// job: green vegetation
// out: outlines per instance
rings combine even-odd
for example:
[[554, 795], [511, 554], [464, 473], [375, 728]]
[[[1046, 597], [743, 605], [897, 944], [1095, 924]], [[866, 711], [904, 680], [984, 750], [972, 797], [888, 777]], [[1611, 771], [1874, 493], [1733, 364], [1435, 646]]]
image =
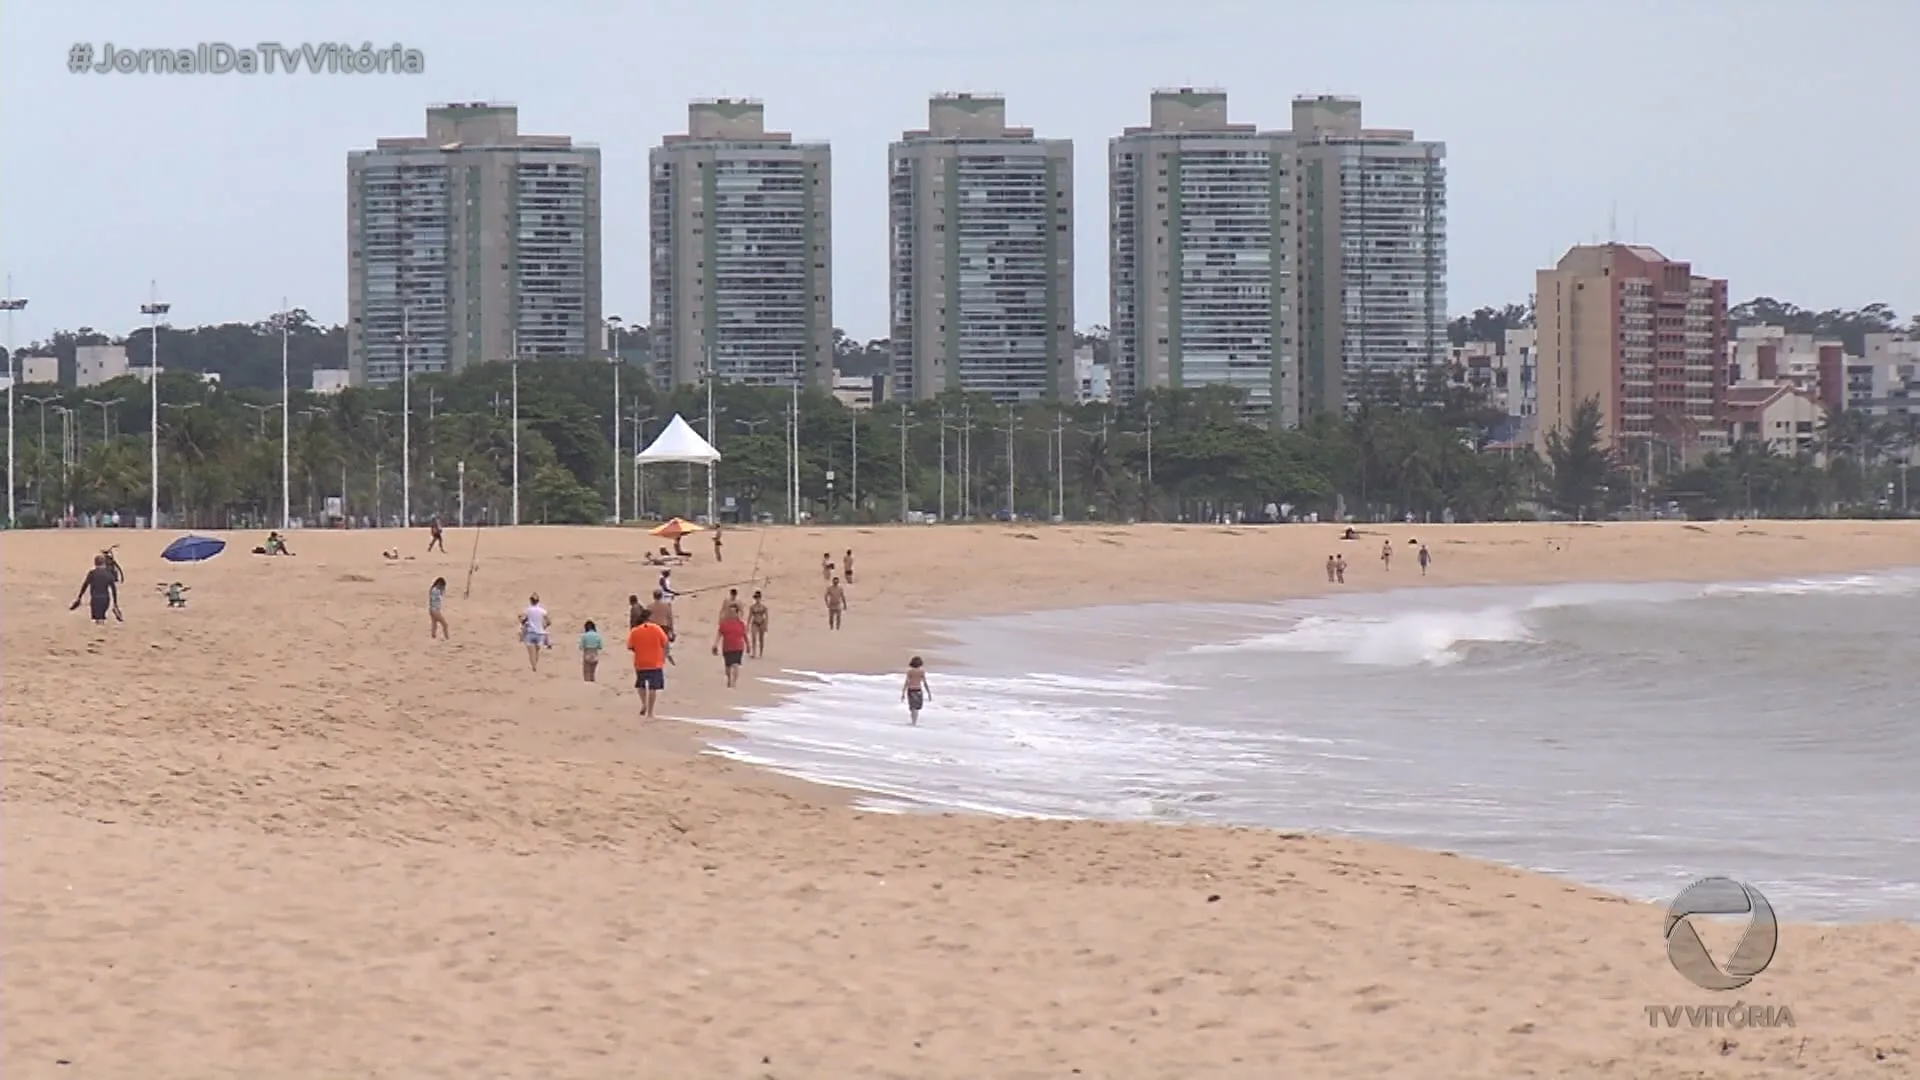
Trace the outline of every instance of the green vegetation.
[[[1914, 427], [1839, 415], [1823, 431], [1819, 458], [1777, 458], [1745, 446], [1686, 470], [1673, 463], [1652, 475], [1602, 448], [1596, 409], [1581, 409], [1571, 430], [1551, 433], [1547, 455], [1487, 445], [1505, 417], [1463, 388], [1436, 381], [1389, 388], [1347, 417], [1317, 416], [1299, 431], [1270, 432], [1241, 422], [1239, 402], [1222, 390], [1158, 392], [1125, 406], [1036, 404], [1012, 410], [963, 395], [857, 413], [817, 390], [800, 396], [800, 493], [804, 510], [823, 520], [898, 521], [904, 484], [908, 509], [953, 517], [1001, 515], [1078, 520], [1195, 520], [1286, 505], [1296, 514], [1496, 520], [1555, 514], [1592, 517], [1675, 501], [1696, 515], [1882, 513], [1906, 505], [1904, 460], [1920, 442]], [[161, 507], [201, 527], [277, 520], [280, 497], [279, 331], [267, 323], [161, 330]], [[81, 391], [24, 385], [16, 397], [16, 458], [23, 524], [70, 506], [78, 512], [139, 511], [148, 505], [148, 389], [132, 377]], [[588, 523], [611, 515], [615, 467], [612, 365], [549, 360], [519, 365], [521, 521]], [[502, 522], [510, 516], [513, 455], [510, 366], [496, 362], [450, 376], [417, 376], [412, 387], [413, 513], [455, 515], [463, 490], [468, 520]], [[296, 390], [290, 410], [291, 501], [296, 517], [315, 519], [329, 498], [344, 496], [348, 514], [390, 520], [400, 514], [401, 392], [390, 388], [317, 396]], [[716, 387], [717, 494], [750, 513], [786, 518], [788, 393], [759, 387]], [[648, 343], [644, 328], [622, 332], [623, 514], [634, 516], [634, 416], [651, 436], [676, 412], [705, 432], [706, 395], [696, 387], [663, 392], [647, 385]], [[644, 470], [645, 516], [688, 514], [705, 508], [705, 471], [668, 465]], [[309, 386], [312, 369], [344, 367], [345, 333], [296, 315], [288, 342], [293, 386]], [[886, 345], [838, 337], [841, 370], [860, 374], [885, 369]], [[1466, 317], [1467, 334], [1496, 334], [1527, 314], [1516, 305]], [[70, 382], [75, 345], [109, 341], [85, 328], [33, 348], [58, 355]], [[126, 342], [136, 363], [148, 355], [144, 328]], [[1098, 327], [1080, 341], [1104, 353], [1105, 335]], [[219, 373], [221, 384], [210, 387], [190, 372]]]

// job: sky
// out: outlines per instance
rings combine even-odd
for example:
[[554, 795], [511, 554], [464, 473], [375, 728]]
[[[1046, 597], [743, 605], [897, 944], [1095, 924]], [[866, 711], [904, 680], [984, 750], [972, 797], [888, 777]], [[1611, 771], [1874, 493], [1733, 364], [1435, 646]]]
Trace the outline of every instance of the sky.
[[[519, 105], [523, 132], [566, 135], [603, 147], [604, 311], [646, 320], [646, 152], [667, 133], [684, 131], [689, 99], [744, 96], [764, 100], [769, 127], [833, 144], [835, 321], [858, 339], [886, 335], [886, 145], [926, 121], [926, 97], [944, 91], [1004, 92], [1010, 123], [1076, 141], [1076, 322], [1107, 322], [1106, 139], [1145, 120], [1153, 88], [1188, 86], [1226, 89], [1234, 120], [1283, 130], [1296, 94], [1359, 95], [1368, 123], [1447, 143], [1451, 310], [1526, 300], [1535, 273], [1572, 244], [1613, 238], [1649, 244], [1729, 283], [1736, 300], [1766, 294], [1817, 309], [1887, 302], [1906, 316], [1920, 307], [1920, 4], [1899, 0], [1757, 3], [1738, 0], [1352, 0], [1331, 2], [1010, 0], [684, 4], [570, 0], [349, 0], [304, 4], [250, 0], [17, 0], [0, 10], [0, 270], [30, 302], [12, 330], [14, 345], [84, 325], [120, 335], [136, 326], [153, 281], [177, 325], [260, 320], [287, 299], [327, 323], [345, 319], [346, 154], [381, 137], [421, 134], [429, 103], [487, 100]], [[424, 74], [131, 75], [69, 73], [73, 45], [123, 48], [330, 42], [418, 48]]]

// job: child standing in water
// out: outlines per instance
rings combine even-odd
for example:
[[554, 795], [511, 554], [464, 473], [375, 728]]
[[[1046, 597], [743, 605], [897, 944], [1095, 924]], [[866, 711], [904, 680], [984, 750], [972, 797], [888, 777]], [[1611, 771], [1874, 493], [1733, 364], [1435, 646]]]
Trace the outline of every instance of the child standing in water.
[[903, 685], [902, 698], [909, 706], [910, 724], [916, 726], [919, 714], [926, 702], [932, 699], [932, 692], [927, 677], [922, 658], [915, 655], [910, 661]]
[[581, 651], [583, 680], [587, 682], [595, 682], [597, 667], [604, 643], [594, 621], [589, 620], [584, 623], [584, 629], [579, 642]]

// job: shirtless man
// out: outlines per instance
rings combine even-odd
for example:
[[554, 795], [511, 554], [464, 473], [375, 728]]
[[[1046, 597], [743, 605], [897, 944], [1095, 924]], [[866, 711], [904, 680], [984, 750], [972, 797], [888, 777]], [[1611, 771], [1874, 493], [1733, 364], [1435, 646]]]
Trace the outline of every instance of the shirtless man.
[[845, 591], [839, 578], [835, 576], [826, 590], [824, 597], [831, 631], [841, 629], [843, 612], [848, 607]]
[[1390, 571], [1391, 562], [1393, 553], [1391, 539], [1384, 541], [1380, 557], [1384, 570]]
[[109, 564], [107, 555], [95, 555], [92, 568], [86, 575], [69, 610], [78, 610], [83, 598], [90, 598], [90, 614], [95, 624], [104, 624], [110, 610], [116, 619], [121, 618], [117, 595], [117, 585], [119, 576]]
[[744, 608], [739, 599], [739, 592], [737, 588], [732, 588], [728, 593], [719, 610], [718, 619], [723, 621], [730, 617], [744, 620]]
[[755, 591], [752, 596], [753, 601], [748, 610], [748, 624], [750, 636], [749, 655], [755, 657], [764, 655], [765, 641], [770, 619], [770, 613], [760, 591]]
[[649, 620], [665, 632], [670, 643], [676, 640], [674, 625], [674, 617], [671, 599], [662, 590], [656, 590], [653, 595], [653, 601], [647, 610]]
[[924, 706], [932, 697], [931, 687], [927, 680], [924, 664], [921, 657], [915, 656], [910, 661], [903, 684], [901, 698], [908, 704], [910, 716], [910, 725], [917, 726], [918, 715]]

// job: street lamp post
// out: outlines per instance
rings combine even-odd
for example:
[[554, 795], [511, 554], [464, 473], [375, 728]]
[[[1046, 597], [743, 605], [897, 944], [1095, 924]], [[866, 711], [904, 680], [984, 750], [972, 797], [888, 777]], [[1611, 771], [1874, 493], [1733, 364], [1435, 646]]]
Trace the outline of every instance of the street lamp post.
[[624, 320], [617, 315], [606, 317], [606, 322], [611, 340], [611, 361], [613, 369], [613, 476], [612, 503], [614, 525], [620, 525], [622, 504], [621, 494], [622, 448], [621, 385], [620, 328]]
[[61, 443], [62, 449], [61, 492], [62, 498], [66, 505], [65, 517], [70, 518], [72, 514], [72, 506], [70, 480], [71, 455], [70, 450], [72, 438], [71, 434], [72, 410], [68, 407], [60, 404], [56, 404], [52, 407], [61, 420]]
[[264, 422], [268, 413], [277, 409], [278, 405], [273, 403], [263, 404], [257, 404], [246, 402], [240, 402], [241, 407], [255, 412], [257, 420], [257, 433], [259, 438], [264, 441]]
[[120, 398], [112, 399], [88, 399], [83, 403], [102, 409], [102, 420], [103, 442], [109, 441], [111, 437], [110, 418], [112, 409], [122, 402]]
[[517, 526], [520, 522], [520, 455], [519, 440], [520, 432], [518, 382], [518, 366], [519, 358], [517, 328], [513, 333], [511, 341], [512, 354], [510, 358], [511, 380], [511, 515], [510, 524]]
[[158, 363], [158, 329], [160, 317], [170, 312], [170, 304], [157, 300], [157, 283], [150, 283], [150, 301], [141, 305], [140, 311], [150, 319], [150, 360], [149, 373], [150, 395], [150, 504], [149, 529], [159, 529], [159, 456], [160, 371]]
[[[708, 348], [705, 376], [706, 386], [706, 436], [709, 446], [717, 450], [715, 430], [714, 385], [717, 373], [714, 365], [713, 350], [711, 344]], [[710, 527], [717, 522], [717, 510], [715, 486], [716, 470], [715, 462], [707, 463], [707, 520]]]
[[6, 313], [6, 326], [4, 348], [6, 356], [7, 400], [7, 527], [11, 530], [17, 523], [16, 503], [15, 450], [15, 385], [18, 373], [13, 351], [13, 327], [14, 313], [27, 307], [29, 300], [12, 296], [13, 288], [12, 276], [6, 278], [6, 297], [0, 297], [0, 310]]
[[[186, 460], [181, 461], [180, 491], [176, 501], [176, 509], [180, 508], [187, 496], [187, 483]], [[194, 408], [200, 407], [201, 402], [187, 402], [185, 403], [167, 403], [164, 408], [175, 410], [183, 415]]]
[[281, 333], [281, 444], [280, 449], [282, 514], [281, 519], [281, 529], [291, 530], [290, 498], [290, 334], [292, 315], [287, 299], [283, 296], [282, 309], [278, 317]]
[[410, 528], [412, 524], [410, 499], [411, 495], [410, 469], [411, 463], [410, 441], [411, 413], [410, 395], [411, 349], [414, 339], [410, 324], [410, 304], [403, 307], [403, 323], [400, 339], [402, 354], [402, 386], [403, 390], [402, 415], [402, 505], [401, 528]]
[[801, 520], [800, 489], [800, 417], [799, 410], [801, 375], [800, 356], [797, 352], [794, 357], [791, 393], [791, 411], [789, 435], [789, 498], [792, 524], [799, 525]]
[[41, 503], [40, 514], [44, 521], [45, 509], [42, 494], [42, 480], [45, 470], [45, 443], [47, 431], [46, 412], [48, 404], [58, 405], [61, 399], [58, 395], [20, 395], [22, 400], [37, 407], [39, 423], [38, 462], [35, 472], [34, 489], [36, 502]]

